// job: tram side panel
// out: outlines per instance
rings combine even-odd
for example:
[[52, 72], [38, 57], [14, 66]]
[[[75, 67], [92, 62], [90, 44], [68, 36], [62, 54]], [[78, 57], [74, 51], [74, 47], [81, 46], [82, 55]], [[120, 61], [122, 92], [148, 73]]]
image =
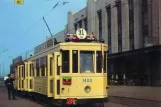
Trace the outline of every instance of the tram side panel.
[[47, 73], [46, 71], [47, 79], [47, 96], [49, 97], [53, 97], [54, 95], [54, 58], [52, 54], [48, 54], [46, 59], [47, 61], [46, 60], [47, 64], [46, 62], [47, 66], [47, 71], [46, 69]]
[[26, 91], [27, 93], [28, 89], [28, 62], [24, 62], [24, 91]]
[[29, 65], [29, 76], [28, 85], [29, 89], [28, 87], [28, 92], [32, 92], [33, 91], [33, 87], [34, 83], [33, 84], [34, 80], [33, 82], [34, 78], [34, 66], [33, 68], [34, 62], [31, 62]]
[[33, 89], [32, 85], [33, 87], [33, 82], [32, 84], [33, 80], [33, 71], [32, 64], [33, 66], [32, 62], [27, 62], [26, 65], [26, 70], [25, 68], [26, 72], [25, 70], [26, 74], [26, 79], [25, 77], [26, 81], [26, 85], [25, 83], [26, 87], [26, 91], [28, 92], [31, 92]]
[[35, 77], [34, 80], [34, 92], [45, 95], [47, 95], [47, 87], [48, 89], [47, 82], [47, 77]]
[[[54, 92], [53, 87], [53, 83], [54, 85], [53, 80], [53, 73], [52, 75], [53, 71], [52, 72], [53, 64], [53, 56], [54, 55], [50, 54], [46, 56], [46, 62], [45, 66], [46, 66], [45, 70], [40, 70], [40, 69], [36, 67], [36, 71], [35, 69], [36, 73], [35, 72], [36, 76], [35, 75], [33, 82], [34, 80], [34, 92], [45, 95], [48, 97], [53, 97], [53, 90]], [[43, 72], [45, 72], [45, 75], [43, 76], [41, 76], [42, 71]], [[40, 71], [37, 71], [38, 70]]]
[[20, 90], [21, 84], [21, 80], [20, 82], [21, 75], [20, 66], [17, 66], [17, 73], [18, 71], [17, 76], [17, 80], [16, 78], [17, 82], [17, 90]]
[[40, 59], [36, 59], [35, 64], [35, 70], [34, 85], [34, 92], [37, 93], [45, 95], [47, 95], [47, 77], [43, 76], [41, 76], [41, 70], [40, 63]]
[[19, 80], [20, 86], [20, 91], [23, 91], [23, 74], [22, 69], [22, 65], [20, 65], [20, 76]]
[[21, 69], [22, 65], [17, 65], [17, 68], [14, 75], [15, 80], [14, 83], [14, 88], [19, 91], [22, 91], [22, 70]]

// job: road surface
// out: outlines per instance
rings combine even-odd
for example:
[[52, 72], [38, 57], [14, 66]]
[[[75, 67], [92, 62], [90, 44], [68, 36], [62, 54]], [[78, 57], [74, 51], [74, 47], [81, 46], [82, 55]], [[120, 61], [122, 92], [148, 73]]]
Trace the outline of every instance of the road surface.
[[[17, 99], [19, 100], [8, 100], [7, 93], [7, 91], [5, 87], [1, 86], [0, 87], [0, 107], [46, 107], [44, 105], [36, 103], [37, 102], [30, 101], [26, 99], [18, 98]], [[108, 103], [107, 104], [106, 102], [105, 107], [130, 107], [128, 106], [123, 105], [110, 102]]]

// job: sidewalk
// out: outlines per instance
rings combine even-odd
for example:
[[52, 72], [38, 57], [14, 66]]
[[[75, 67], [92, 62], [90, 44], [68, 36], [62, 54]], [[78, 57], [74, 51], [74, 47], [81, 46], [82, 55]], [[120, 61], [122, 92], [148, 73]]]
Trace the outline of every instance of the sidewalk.
[[161, 101], [161, 87], [149, 87], [133, 86], [109, 86], [109, 90], [108, 92], [109, 96], [113, 96], [124, 97], [132, 98], [141, 99], [148, 100]]
[[0, 107], [42, 107], [42, 106], [36, 103], [32, 102], [28, 100], [17, 98], [19, 100], [8, 100], [8, 98], [7, 91], [5, 87], [0, 86]]

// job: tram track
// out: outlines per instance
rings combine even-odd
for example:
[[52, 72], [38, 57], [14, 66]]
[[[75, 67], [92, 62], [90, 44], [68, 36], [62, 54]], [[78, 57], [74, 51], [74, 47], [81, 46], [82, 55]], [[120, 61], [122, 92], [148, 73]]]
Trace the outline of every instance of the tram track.
[[[36, 99], [32, 97], [28, 96], [27, 97], [23, 94], [18, 94], [20, 95], [16, 96], [22, 99], [30, 101], [41, 105], [44, 107], [61, 107], [60, 105], [56, 103], [52, 103], [52, 101], [50, 100], [40, 99]], [[81, 106], [76, 106], [79, 107]], [[74, 105], [73, 107], [75, 107]], [[59, 105], [60, 106], [58, 106], [58, 105]]]
[[161, 107], [161, 101], [149, 100], [142, 99], [132, 98], [125, 97], [113, 96], [109, 96], [109, 102], [120, 104], [129, 106], [132, 107], [130, 106], [135, 107], [133, 106], [140, 107]]
[[[109, 96], [109, 103], [113, 103], [117, 104], [126, 105], [130, 107], [161, 107], [161, 101], [149, 100], [141, 99], [133, 98], [125, 97], [113, 96]], [[42, 99], [35, 99], [31, 97], [27, 96], [29, 97], [27, 97], [23, 94], [16, 96], [21, 99], [27, 100], [41, 105], [44, 107], [54, 107], [52, 106], [56, 107], [57, 106], [50, 104], [52, 103], [49, 103], [46, 101]], [[6, 89], [3, 85], [0, 90], [0, 92], [4, 93], [5, 91], [5, 94], [7, 90]], [[3, 105], [0, 105], [0, 107], [3, 107]], [[106, 105], [108, 105], [107, 103]]]

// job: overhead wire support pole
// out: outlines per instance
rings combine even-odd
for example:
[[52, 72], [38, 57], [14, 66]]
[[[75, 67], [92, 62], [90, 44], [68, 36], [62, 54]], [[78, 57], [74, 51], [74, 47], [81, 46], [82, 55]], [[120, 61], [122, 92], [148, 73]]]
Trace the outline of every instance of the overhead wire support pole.
[[4, 60], [3, 62], [3, 70], [1, 74], [3, 75], [4, 71]]
[[43, 19], [50, 33], [50, 34], [52, 38], [52, 34], [48, 25], [46, 22], [44, 16]]
[[[44, 15], [43, 16], [43, 17], [42, 17], [31, 27], [22, 35], [24, 36], [36, 26], [43, 18], [44, 17], [49, 14], [53, 9], [57, 7], [60, 2], [60, 0], [52, 7], [52, 8], [49, 12]], [[22, 38], [18, 38], [17, 41], [18, 41]], [[9, 48], [11, 48], [10, 46]], [[6, 49], [6, 51], [7, 51], [7, 50]]]
[[[43, 18], [43, 22], [44, 21], [50, 33], [51, 37], [53, 37], [53, 36], [47, 23], [44, 17], [46, 16], [44, 14]], [[47, 14], [57, 7], [60, 1], [60, 0], [52, 7], [54, 8], [50, 9], [52, 10], [47, 13]], [[57, 40], [56, 39], [55, 37], [54, 39], [54, 45], [58, 44]]]
[[[45, 20], [44, 16], [43, 19], [50, 33], [51, 37], [53, 37], [49, 27], [46, 21]], [[54, 45], [58, 44], [57, 40], [56, 39], [55, 37], [54, 39]]]

